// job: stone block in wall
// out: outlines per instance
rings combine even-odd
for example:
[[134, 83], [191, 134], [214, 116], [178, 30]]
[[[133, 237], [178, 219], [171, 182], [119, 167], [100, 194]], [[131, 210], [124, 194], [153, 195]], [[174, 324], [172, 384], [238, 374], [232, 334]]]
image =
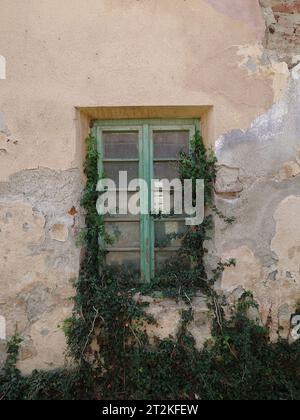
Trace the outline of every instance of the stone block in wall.
[[233, 168], [223, 165], [218, 168], [217, 177], [215, 185], [215, 192], [221, 195], [236, 196], [243, 191], [243, 186], [239, 178], [239, 168]]
[[163, 340], [168, 338], [175, 339], [180, 327], [180, 324], [182, 316], [182, 311], [189, 310], [192, 306], [194, 317], [188, 328], [189, 332], [193, 335], [198, 349], [202, 349], [204, 345], [211, 337], [212, 318], [207, 303], [207, 299], [203, 294], [198, 294], [192, 301], [190, 306], [184, 302], [161, 298], [156, 298], [149, 296], [143, 296], [139, 294], [135, 297], [137, 301], [150, 304], [145, 310], [147, 314], [152, 316], [156, 321], [156, 325], [147, 324], [145, 327], [151, 342], [154, 343], [156, 338]]
[[69, 233], [68, 228], [67, 226], [61, 223], [56, 223], [51, 227], [50, 234], [51, 239], [52, 239], [59, 242], [66, 242], [68, 238]]

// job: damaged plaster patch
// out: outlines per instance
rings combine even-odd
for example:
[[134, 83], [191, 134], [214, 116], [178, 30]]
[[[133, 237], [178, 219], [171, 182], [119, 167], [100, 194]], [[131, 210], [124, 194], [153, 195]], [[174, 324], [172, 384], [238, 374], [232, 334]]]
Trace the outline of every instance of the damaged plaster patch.
[[215, 186], [215, 192], [220, 195], [236, 197], [238, 193], [243, 192], [243, 186], [239, 178], [239, 169], [237, 168], [226, 167], [225, 165], [222, 165], [218, 168], [216, 181]]
[[[30, 256], [30, 247], [34, 244], [42, 242], [45, 237], [44, 229], [45, 225], [45, 219], [44, 215], [38, 212], [34, 212], [30, 204], [20, 202], [8, 203], [4, 202], [0, 204], [0, 258], [1, 268], [0, 283], [1, 285], [0, 298], [7, 293], [17, 293], [30, 282], [32, 278], [38, 276], [45, 268], [42, 257], [37, 255]], [[23, 228], [24, 223], [28, 223], [28, 230], [26, 233]], [[29, 272], [33, 275], [28, 276]]]
[[228, 293], [233, 293], [237, 289], [241, 287], [245, 290], [254, 290], [256, 286], [262, 277], [262, 267], [259, 260], [255, 256], [252, 250], [245, 246], [243, 246], [223, 255], [223, 261], [227, 261], [231, 258], [234, 258], [236, 261], [236, 267], [230, 267], [225, 270], [222, 280], [222, 289]]
[[18, 362], [18, 366], [24, 374], [30, 374], [34, 369], [43, 370], [52, 370], [61, 368], [64, 364], [64, 360], [63, 354], [66, 349], [66, 339], [63, 331], [60, 327], [66, 318], [70, 316], [72, 307], [69, 304], [69, 308], [58, 307], [51, 312], [43, 315], [37, 322], [33, 323], [29, 331], [31, 339], [35, 347], [35, 351], [30, 357]]
[[[290, 320], [300, 299], [299, 272], [297, 282], [290, 278], [289, 271], [283, 271], [288, 267], [284, 265], [284, 270], [280, 270], [274, 279], [267, 278], [261, 263], [255, 256], [253, 251], [246, 246], [242, 246], [223, 255], [223, 262], [234, 257], [237, 262], [236, 267], [230, 267], [225, 269], [222, 280], [222, 288], [228, 297], [228, 301], [232, 308], [234, 308], [238, 300], [244, 292], [250, 291], [259, 305], [258, 318], [262, 321], [263, 325], [269, 324], [270, 330], [270, 337], [274, 341], [280, 337], [285, 339], [290, 338], [291, 327]], [[278, 247], [282, 250], [285, 248], [283, 244], [285, 238], [281, 237], [281, 243]], [[300, 196], [297, 204], [299, 212]], [[299, 223], [298, 221], [297, 233], [299, 236]], [[280, 260], [282, 255], [280, 254], [279, 268], [281, 264]], [[280, 235], [283, 234], [282, 230]]]
[[239, 130], [235, 130], [220, 137], [216, 143], [216, 152], [219, 163], [230, 167], [236, 167], [240, 168], [242, 176], [251, 177], [260, 177], [267, 176], [274, 177], [281, 169], [284, 164], [294, 160], [300, 145], [300, 80], [290, 79], [288, 87], [281, 99], [278, 103], [273, 105], [266, 113], [258, 117], [251, 125], [250, 129], [246, 131]]
[[[0, 315], [5, 317], [8, 339], [15, 333], [16, 325], [25, 342], [22, 346], [19, 366], [24, 373], [30, 373], [31, 369], [39, 367], [43, 369], [62, 367], [64, 363], [64, 353], [66, 346], [64, 335], [58, 327], [71, 313], [73, 304], [70, 299], [74, 294], [72, 279], [76, 278], [79, 270], [80, 252], [75, 243], [75, 238], [83, 223], [80, 213], [74, 210], [80, 208], [80, 199], [83, 186], [80, 170], [57, 171], [46, 169], [22, 171], [11, 176], [9, 182], [0, 182]], [[57, 239], [66, 239], [66, 242], [58, 242], [50, 238], [50, 229], [56, 225], [60, 225], [55, 234]], [[5, 348], [0, 348], [0, 362], [5, 359]]]
[[7, 134], [8, 134], [8, 130], [5, 122], [5, 117], [4, 113], [0, 111], [0, 133]]
[[216, 144], [216, 154], [220, 165], [231, 168], [239, 168], [238, 178], [243, 186], [243, 194], [235, 200], [224, 200], [221, 195], [216, 195], [216, 205], [226, 215], [234, 216], [238, 222], [225, 229], [223, 224], [216, 222], [215, 242], [211, 249], [212, 255], [222, 255], [227, 249], [234, 249], [245, 246], [255, 251], [255, 256], [260, 259], [266, 272], [266, 277], [278, 278], [276, 265], [277, 257], [270, 248], [270, 244], [275, 232], [275, 224], [272, 216], [281, 202], [287, 195], [298, 194], [300, 186], [300, 173], [298, 176], [300, 159], [299, 153], [300, 143], [300, 81], [291, 79], [287, 90], [280, 102], [272, 106], [270, 110], [256, 119], [251, 125], [250, 129], [245, 131], [235, 130], [226, 134], [219, 138]]
[[6, 78], [6, 60], [4, 56], [0, 55], [0, 80], [5, 80]]
[[298, 287], [300, 291], [300, 221], [299, 215], [300, 213], [300, 196], [289, 196], [282, 201], [278, 207], [274, 215], [274, 219], [276, 223], [276, 233], [272, 241], [271, 246], [272, 251], [275, 252], [279, 259], [278, 269], [280, 276], [285, 277], [287, 272], [289, 273], [289, 278], [297, 279]]
[[288, 65], [289, 68], [293, 68], [300, 60], [300, 4], [299, 0], [259, 0], [265, 22], [266, 31], [265, 34], [265, 47], [270, 51], [272, 51], [278, 55], [280, 61], [285, 61]]
[[299, 163], [294, 161], [289, 161], [291, 162], [286, 162], [280, 170], [278, 176], [279, 180], [283, 181], [284, 180], [298, 176], [300, 173], [300, 167]]
[[263, 16], [265, 20], [267, 31], [272, 25], [276, 24], [276, 20], [272, 9], [269, 0], [259, 0], [260, 5], [262, 9]]
[[50, 231], [50, 235], [51, 239], [52, 239], [59, 242], [66, 242], [68, 238], [68, 228], [64, 224], [58, 223], [53, 225]]
[[[294, 67], [292, 71], [292, 75], [293, 79], [298, 80], [300, 79], [300, 63], [298, 65]], [[299, 60], [300, 61], [300, 57]]]
[[257, 76], [261, 75], [271, 78], [274, 96], [274, 103], [278, 102], [286, 89], [290, 78], [290, 72], [287, 63], [283, 61], [278, 61], [278, 57], [275, 55], [266, 51], [261, 43], [250, 45], [243, 45], [237, 46], [237, 55], [241, 57], [240, 65], [246, 68], [248, 72], [248, 75]]
[[299, 154], [300, 142], [300, 79], [291, 77], [286, 91], [278, 103], [273, 105], [269, 111], [257, 118], [248, 131], [236, 130], [226, 134], [219, 139], [216, 147], [219, 164], [231, 168], [239, 168], [239, 178], [244, 187], [242, 196], [232, 201], [224, 200], [222, 196], [216, 196], [216, 206], [226, 215], [234, 216], [238, 222], [225, 229], [221, 222], [215, 221], [215, 241], [210, 251], [212, 255], [223, 256], [224, 261], [235, 257], [238, 266], [225, 269], [222, 284], [225, 292], [232, 301], [244, 291], [250, 290], [260, 306], [260, 315], [264, 325], [269, 320], [273, 321], [270, 327], [272, 340], [290, 337], [290, 319], [300, 301], [300, 224], [299, 220], [300, 208], [300, 158]]

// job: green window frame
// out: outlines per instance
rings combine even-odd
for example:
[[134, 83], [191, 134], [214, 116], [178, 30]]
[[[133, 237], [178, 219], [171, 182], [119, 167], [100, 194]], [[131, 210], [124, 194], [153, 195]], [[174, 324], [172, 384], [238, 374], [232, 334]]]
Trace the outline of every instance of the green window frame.
[[[155, 163], [169, 163], [178, 160], [173, 157], [154, 158], [154, 132], [162, 131], [188, 131], [190, 141], [196, 132], [201, 130], [200, 123], [200, 119], [178, 119], [174, 120], [158, 119], [143, 119], [141, 120], [98, 120], [94, 122], [92, 131], [97, 140], [97, 146], [99, 155], [98, 168], [99, 175], [103, 175], [105, 163], [138, 164], [139, 178], [145, 179], [149, 187], [154, 177], [154, 167]], [[147, 215], [140, 215], [139, 219], [135, 221], [140, 223], [140, 248], [129, 249], [114, 249], [114, 252], [127, 252], [131, 251], [140, 253], [140, 273], [142, 282], [150, 282], [155, 273], [155, 222], [150, 210]], [[138, 158], [105, 158], [104, 151], [103, 132], [133, 132], [138, 133], [138, 137], [139, 153]], [[146, 191], [142, 188], [140, 192], [141, 207], [145, 201], [147, 192], [149, 194], [148, 199], [149, 206], [151, 206], [152, 196], [151, 187]], [[116, 218], [115, 221], [126, 221], [125, 218]]]

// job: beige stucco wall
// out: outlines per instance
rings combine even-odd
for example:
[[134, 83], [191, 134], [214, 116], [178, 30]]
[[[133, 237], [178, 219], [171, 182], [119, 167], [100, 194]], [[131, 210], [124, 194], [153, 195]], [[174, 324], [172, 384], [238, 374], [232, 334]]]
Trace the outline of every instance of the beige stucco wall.
[[1, 27], [0, 54], [6, 58], [7, 76], [5, 81], [0, 81], [0, 111], [4, 113], [5, 123], [13, 141], [17, 140], [18, 144], [1, 145], [8, 152], [1, 160], [0, 179], [5, 180], [12, 174], [23, 169], [42, 167], [57, 169], [67, 169], [77, 167], [81, 164], [80, 158], [77, 154], [75, 112], [75, 107], [175, 105], [212, 105], [214, 109], [215, 137], [234, 128], [248, 128], [253, 119], [267, 110], [278, 95], [278, 87], [274, 80], [278, 76], [268, 69], [249, 75], [244, 62], [248, 57], [249, 52], [256, 56], [260, 54], [260, 44], [264, 35], [264, 24], [258, 2], [250, 0], [224, 2], [197, 0], [94, 0], [36, 1], [1, 0]]
[[[224, 211], [242, 215], [233, 229], [216, 226], [215, 244], [210, 254], [217, 257], [228, 254], [241, 255], [242, 261], [235, 271], [237, 287], [261, 284], [268, 265], [280, 266], [282, 287], [285, 287], [284, 270], [288, 265], [284, 238], [284, 216], [289, 223], [291, 209], [300, 204], [296, 197], [280, 203], [297, 190], [297, 166], [296, 156], [300, 141], [296, 117], [283, 127], [278, 127], [278, 119], [286, 117], [292, 94], [298, 90], [297, 73], [293, 68], [293, 80], [287, 61], [266, 44], [266, 23], [272, 14], [271, 3], [251, 0], [27, 0], [1, 0], [0, 31], [0, 54], [6, 63], [6, 78], [0, 77], [0, 280], [0, 314], [8, 319], [8, 335], [13, 333], [16, 324], [27, 339], [20, 366], [26, 372], [34, 368], [54, 368], [62, 364], [64, 340], [57, 326], [72, 309], [67, 297], [73, 293], [69, 282], [78, 273], [79, 253], [74, 244], [76, 234], [82, 222], [78, 205], [82, 184], [83, 142], [91, 118], [109, 118], [147, 116], [201, 116], [206, 143], [216, 147], [222, 167], [218, 200]], [[265, 191], [275, 202], [266, 209], [267, 232], [262, 238], [254, 228], [248, 235], [246, 214], [251, 213], [251, 221], [256, 224], [255, 210], [248, 194], [259, 188], [251, 199], [258, 200], [264, 194], [265, 183], [278, 182]], [[265, 133], [279, 130], [284, 137], [276, 140], [270, 163], [266, 152], [259, 161], [260, 150], [272, 150], [272, 140]], [[265, 305], [265, 312], [274, 303], [265, 296], [273, 291], [259, 286], [258, 296]], [[287, 295], [289, 310], [293, 310], [299, 289], [292, 284]], [[223, 285], [230, 293], [233, 289], [231, 273], [226, 272]], [[258, 276], [249, 282], [243, 279], [253, 265]], [[294, 162], [292, 175], [285, 176], [284, 164]], [[299, 281], [299, 273], [294, 268], [296, 285]], [[297, 236], [299, 228], [297, 223], [292, 230]], [[288, 146], [282, 154], [285, 139]], [[256, 164], [251, 154], [255, 150]]]

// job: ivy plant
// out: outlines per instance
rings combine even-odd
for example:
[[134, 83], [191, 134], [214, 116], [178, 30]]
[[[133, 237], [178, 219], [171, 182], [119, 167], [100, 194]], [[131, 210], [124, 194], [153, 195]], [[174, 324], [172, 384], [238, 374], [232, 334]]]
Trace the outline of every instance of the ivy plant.
[[[189, 229], [182, 238], [182, 247], [178, 259], [167, 261], [163, 270], [159, 271], [150, 284], [140, 284], [124, 269], [115, 269], [105, 265], [105, 244], [114, 240], [106, 234], [103, 217], [96, 212], [98, 174], [97, 169], [98, 154], [95, 139], [90, 136], [87, 141], [87, 155], [85, 164], [86, 184], [81, 203], [85, 213], [86, 226], [81, 236], [81, 242], [84, 250], [79, 277], [75, 284], [76, 292], [72, 317], [65, 321], [64, 328], [68, 343], [69, 355], [73, 360], [73, 368], [52, 372], [33, 372], [31, 376], [23, 377], [16, 366], [21, 341], [17, 334], [8, 344], [8, 358], [0, 377], [0, 399], [45, 399], [111, 399], [128, 400], [135, 399], [162, 400], [166, 399], [237, 400], [300, 400], [300, 342], [290, 344], [282, 339], [277, 343], [270, 343], [268, 329], [246, 318], [249, 306], [257, 306], [248, 292], [241, 299], [232, 317], [228, 320], [224, 315], [224, 298], [216, 293], [214, 285], [226, 267], [234, 265], [234, 260], [218, 264], [210, 278], [205, 268], [204, 259], [206, 252], [205, 244], [213, 227], [213, 214], [223, 219], [225, 223], [233, 223], [234, 219], [223, 215], [213, 204], [213, 192], [217, 162], [213, 152], [205, 148], [201, 136], [197, 132], [189, 154], [181, 154], [178, 165], [181, 178], [205, 179], [205, 202], [208, 211], [203, 224]], [[144, 301], [136, 297], [140, 294], [150, 295], [186, 301], [186, 309], [182, 312], [180, 325], [176, 336], [150, 344], [147, 333], [147, 324], [156, 324], [155, 320], [146, 314]], [[197, 349], [189, 328], [194, 316], [190, 301], [199, 290], [206, 294], [213, 318], [212, 338], [202, 350]]]

